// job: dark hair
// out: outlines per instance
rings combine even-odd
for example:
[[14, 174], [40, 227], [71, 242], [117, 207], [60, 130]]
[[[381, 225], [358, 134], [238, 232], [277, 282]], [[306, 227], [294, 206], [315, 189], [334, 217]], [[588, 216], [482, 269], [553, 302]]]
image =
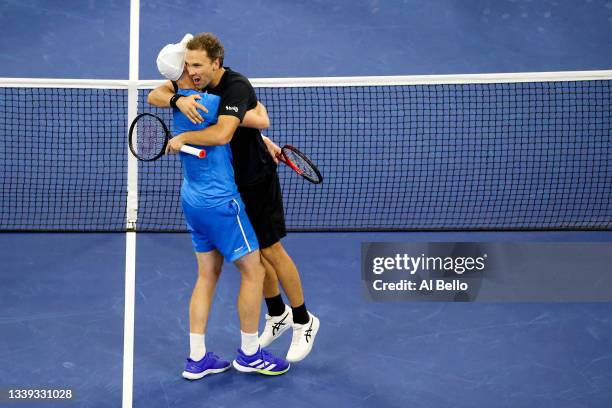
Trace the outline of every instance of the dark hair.
[[224, 52], [224, 48], [222, 44], [218, 38], [211, 33], [200, 33], [190, 40], [187, 44], [187, 49], [192, 50], [205, 50], [209, 58], [213, 61], [218, 58], [219, 60], [220, 67], [223, 67]]

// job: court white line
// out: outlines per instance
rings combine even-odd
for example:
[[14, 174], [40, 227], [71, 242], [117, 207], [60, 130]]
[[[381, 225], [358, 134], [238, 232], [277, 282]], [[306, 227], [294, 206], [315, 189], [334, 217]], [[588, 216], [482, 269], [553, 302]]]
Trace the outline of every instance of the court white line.
[[[138, 204], [137, 186], [138, 176], [138, 162], [128, 151], [128, 167], [127, 184], [128, 192], [126, 206], [126, 226], [129, 232], [126, 233], [126, 250], [125, 289], [124, 331], [123, 370], [122, 403], [122, 408], [132, 408], [133, 404], [134, 341], [135, 296], [136, 250], [136, 232], [132, 231], [136, 227]], [[128, 107], [127, 128], [137, 114], [138, 92], [137, 86], [139, 71], [139, 20], [140, 0], [130, 0], [130, 38], [129, 61]]]
[[123, 375], [122, 408], [131, 408], [133, 395], [133, 366], [134, 344], [134, 327], [135, 305], [135, 273], [136, 237], [136, 232], [126, 232], [126, 247], [125, 292], [124, 325]]

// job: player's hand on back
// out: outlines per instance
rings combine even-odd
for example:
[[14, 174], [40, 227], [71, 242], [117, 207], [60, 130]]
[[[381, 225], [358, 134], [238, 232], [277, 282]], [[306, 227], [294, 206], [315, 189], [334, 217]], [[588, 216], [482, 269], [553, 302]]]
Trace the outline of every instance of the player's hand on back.
[[206, 113], [209, 112], [207, 108], [198, 102], [201, 97], [196, 94], [181, 97], [176, 101], [176, 105], [179, 110], [188, 117], [188, 118], [193, 124], [201, 123], [205, 120], [198, 111], [199, 109]]

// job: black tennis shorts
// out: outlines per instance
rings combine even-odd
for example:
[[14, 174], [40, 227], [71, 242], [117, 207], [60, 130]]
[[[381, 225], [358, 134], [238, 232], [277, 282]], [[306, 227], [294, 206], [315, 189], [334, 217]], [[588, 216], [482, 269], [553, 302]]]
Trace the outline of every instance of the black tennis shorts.
[[277, 242], [282, 238], [286, 236], [286, 232], [284, 212], [282, 200], [282, 196], [279, 179], [276, 170], [269, 176], [265, 180], [257, 184], [239, 188], [241, 197], [246, 207], [247, 214], [256, 234], [261, 249], [269, 247]]

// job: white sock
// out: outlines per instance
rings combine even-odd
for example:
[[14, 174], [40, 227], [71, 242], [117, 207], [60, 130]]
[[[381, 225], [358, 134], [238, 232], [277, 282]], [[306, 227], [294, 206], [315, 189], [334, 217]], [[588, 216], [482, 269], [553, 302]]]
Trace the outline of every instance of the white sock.
[[200, 361], [204, 357], [206, 353], [205, 338], [205, 334], [190, 333], [189, 338], [190, 336], [190, 359], [194, 361]]
[[253, 355], [258, 351], [259, 347], [259, 340], [257, 332], [253, 333], [246, 333], [241, 331], [241, 348], [242, 352], [246, 355]]

